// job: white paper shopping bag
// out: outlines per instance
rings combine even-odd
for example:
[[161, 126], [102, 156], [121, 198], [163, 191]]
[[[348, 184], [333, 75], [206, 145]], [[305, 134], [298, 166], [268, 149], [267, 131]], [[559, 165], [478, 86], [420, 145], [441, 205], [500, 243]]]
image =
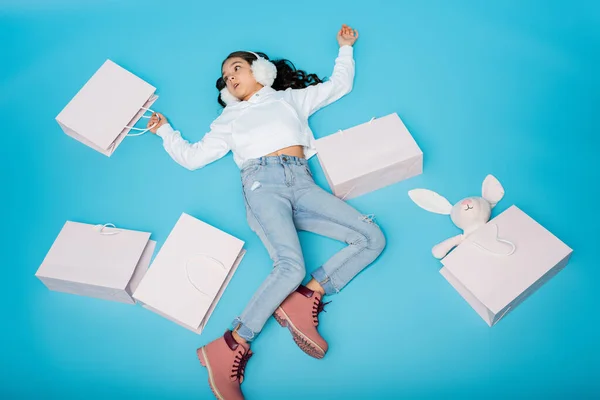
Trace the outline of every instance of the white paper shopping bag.
[[470, 235], [442, 260], [443, 267], [440, 272], [487, 323], [491, 327], [566, 266], [573, 250], [517, 207], [512, 206]]
[[84, 144], [105, 155], [110, 157], [132, 128], [137, 131], [141, 129], [133, 127], [140, 118], [149, 116], [144, 114], [158, 97], [153, 86], [110, 60], [107, 61], [100, 67], [58, 115], [56, 119], [65, 133]]
[[381, 118], [375, 118], [370, 121], [349, 129], [341, 130], [337, 133], [321, 138], [316, 141], [319, 162], [334, 195], [343, 199], [351, 199], [409, 178], [421, 174], [423, 170], [423, 153], [397, 114], [395, 113]]
[[146, 308], [196, 333], [201, 333], [245, 253], [243, 241], [187, 214], [183, 213], [170, 233], [134, 294], [134, 298]]
[[116, 228], [105, 225], [93, 225], [76, 222], [67, 221], [58, 235], [35, 275], [51, 290], [115, 301], [131, 304], [135, 303], [132, 295], [148, 267], [155, 247], [155, 241], [149, 240], [151, 233]]

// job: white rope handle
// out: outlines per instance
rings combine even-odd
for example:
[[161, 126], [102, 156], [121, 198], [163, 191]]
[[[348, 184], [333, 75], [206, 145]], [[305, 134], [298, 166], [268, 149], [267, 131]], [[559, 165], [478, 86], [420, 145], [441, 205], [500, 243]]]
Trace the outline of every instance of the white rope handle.
[[498, 238], [498, 227], [496, 224], [492, 224], [495, 228], [496, 231], [495, 238], [496, 241], [510, 245], [512, 249], [511, 250], [508, 254], [498, 253], [497, 253], [486, 248], [473, 240], [471, 242], [474, 246], [480, 249], [488, 252], [491, 254], [498, 256], [508, 256], [512, 255], [516, 251], [516, 247], [515, 244], [507, 240], [502, 239]]
[[189, 266], [189, 262], [194, 258], [198, 256], [203, 257], [205, 257], [212, 260], [221, 266], [221, 268], [226, 272], [224, 273], [228, 273], [228, 271], [224, 264], [219, 260], [207, 254], [203, 253], [199, 253], [187, 259], [185, 264], [186, 276], [188, 281], [198, 292], [207, 297], [210, 298], [214, 297], [214, 295], [210, 295], [198, 288], [193, 282], [190, 277], [188, 266]]
[[341, 199], [341, 200], [345, 200], [348, 195], [355, 189], [357, 185], [354, 185]]
[[[131, 126], [125, 126], [125, 128], [129, 128], [129, 129], [134, 131], [138, 131], [140, 133], [130, 134], [125, 135], [128, 136], [139, 136], [144, 134], [148, 131], [152, 129], [157, 125], [160, 120], [160, 116], [157, 122], [153, 124], [149, 127], [144, 129], [145, 128], [138, 128]], [[145, 107], [141, 107], [142, 110], [144, 110], [144, 115], [146, 112], [150, 112], [155, 115], [154, 111], [150, 109]], [[141, 118], [144, 118], [149, 119], [153, 116], [142, 115]]]
[[111, 223], [106, 223], [108, 224], [99, 224], [94, 227], [99, 228], [99, 233], [102, 235], [114, 235], [120, 233], [120, 231], [118, 230], [110, 232], [104, 232], [105, 228], [110, 227], [116, 229], [116, 227], [115, 225]]
[[501, 315], [495, 322], [494, 325], [498, 323], [511, 309], [513, 307], [509, 306]]
[[[370, 121], [369, 119], [368, 125], [370, 125], [373, 121], [374, 119], [375, 121], [376, 117], [372, 117]], [[344, 132], [344, 130], [340, 129], [339, 129], [338, 129], [337, 133], [338, 131], [342, 136]]]

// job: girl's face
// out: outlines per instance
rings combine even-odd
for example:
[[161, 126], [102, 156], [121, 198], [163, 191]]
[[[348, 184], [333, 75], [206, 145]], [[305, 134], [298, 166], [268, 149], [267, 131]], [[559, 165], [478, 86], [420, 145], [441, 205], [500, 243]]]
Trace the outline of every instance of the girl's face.
[[251, 69], [251, 65], [241, 57], [233, 57], [224, 62], [222, 72], [222, 77], [227, 87], [228, 91], [240, 100], [248, 100], [254, 93], [262, 88], [262, 86], [255, 79]]

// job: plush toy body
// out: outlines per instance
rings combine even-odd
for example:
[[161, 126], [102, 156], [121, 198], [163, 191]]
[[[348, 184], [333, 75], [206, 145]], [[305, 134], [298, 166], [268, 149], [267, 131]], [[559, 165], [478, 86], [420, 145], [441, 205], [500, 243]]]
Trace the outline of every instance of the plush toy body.
[[463, 233], [445, 240], [433, 247], [432, 252], [435, 258], [441, 259], [446, 256], [454, 247], [459, 245], [463, 240], [476, 230], [488, 222], [491, 215], [491, 211], [495, 206], [504, 196], [504, 189], [498, 180], [493, 175], [488, 175], [485, 179], [482, 186], [482, 196], [470, 197], [461, 200], [453, 206], [447, 199], [435, 192], [425, 189], [415, 189], [408, 192], [409, 196], [417, 205], [426, 210], [435, 213], [446, 215], [450, 215], [453, 222], [456, 226], [463, 230]]

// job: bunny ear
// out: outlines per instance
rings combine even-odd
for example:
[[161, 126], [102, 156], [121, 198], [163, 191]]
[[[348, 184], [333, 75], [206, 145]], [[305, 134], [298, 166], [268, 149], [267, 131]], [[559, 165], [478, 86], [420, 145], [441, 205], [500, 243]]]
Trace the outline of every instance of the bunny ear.
[[482, 197], [491, 204], [492, 208], [503, 198], [504, 194], [504, 189], [498, 180], [492, 175], [488, 175], [485, 179], [482, 186]]
[[447, 199], [433, 191], [425, 189], [415, 189], [408, 192], [409, 196], [417, 205], [426, 210], [435, 213], [447, 215], [451, 214], [452, 207], [451, 203]]

